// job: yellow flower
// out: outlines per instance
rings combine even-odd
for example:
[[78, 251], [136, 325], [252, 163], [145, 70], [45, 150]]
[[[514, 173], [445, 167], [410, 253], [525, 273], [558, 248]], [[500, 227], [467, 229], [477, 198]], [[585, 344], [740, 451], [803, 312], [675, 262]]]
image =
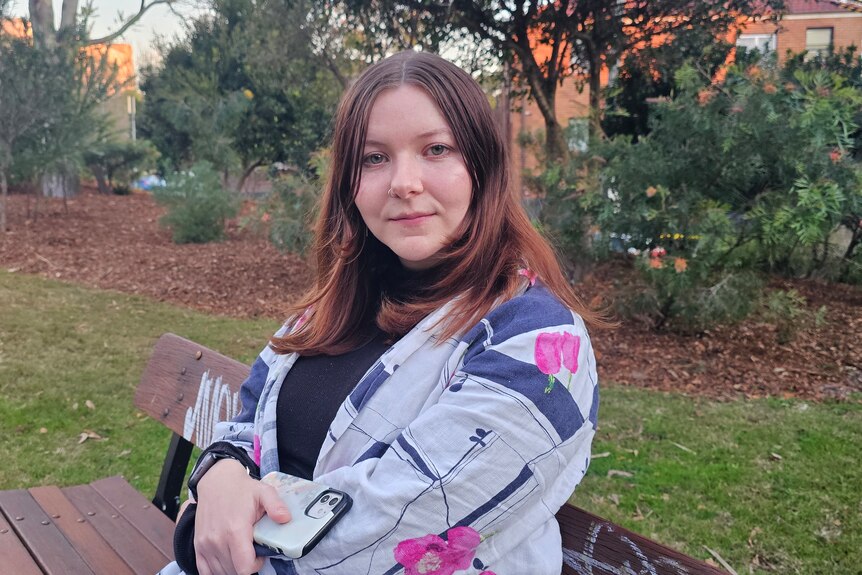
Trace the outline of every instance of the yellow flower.
[[681, 273], [687, 270], [687, 261], [683, 258], [677, 257], [674, 261], [674, 268], [677, 273]]
[[249, 100], [251, 100], [254, 98], [254, 94], [251, 90], [246, 88], [243, 91], [244, 96]]

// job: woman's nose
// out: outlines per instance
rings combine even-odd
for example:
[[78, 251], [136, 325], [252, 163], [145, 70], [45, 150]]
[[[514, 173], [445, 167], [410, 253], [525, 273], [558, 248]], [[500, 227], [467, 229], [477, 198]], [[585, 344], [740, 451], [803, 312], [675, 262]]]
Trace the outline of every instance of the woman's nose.
[[399, 158], [393, 165], [392, 177], [390, 183], [390, 190], [391, 194], [400, 198], [404, 198], [410, 195], [420, 193], [424, 190], [422, 178], [422, 171], [418, 161], [414, 158]]

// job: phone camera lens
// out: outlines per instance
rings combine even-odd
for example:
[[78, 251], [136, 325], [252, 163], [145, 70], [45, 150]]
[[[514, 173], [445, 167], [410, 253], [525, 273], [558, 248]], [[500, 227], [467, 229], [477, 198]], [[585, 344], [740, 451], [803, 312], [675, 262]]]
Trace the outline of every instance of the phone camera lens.
[[329, 494], [325, 494], [320, 498], [320, 502], [322, 503], [326, 503], [330, 498], [330, 496]]
[[334, 497], [329, 501], [329, 505], [331, 506], [333, 506], [339, 501], [338, 497]]

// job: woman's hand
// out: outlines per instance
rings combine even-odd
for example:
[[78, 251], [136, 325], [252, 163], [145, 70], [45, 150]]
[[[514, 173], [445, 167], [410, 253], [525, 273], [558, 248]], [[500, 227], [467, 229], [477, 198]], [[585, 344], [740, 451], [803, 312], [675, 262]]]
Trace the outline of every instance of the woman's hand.
[[197, 487], [197, 510], [194, 541], [197, 565], [200, 575], [251, 575], [263, 567], [264, 558], [256, 557], [253, 545], [253, 526], [265, 513], [277, 523], [286, 523], [291, 519], [291, 515], [274, 488], [248, 476], [245, 468], [235, 460], [225, 459], [216, 463], [200, 480]]

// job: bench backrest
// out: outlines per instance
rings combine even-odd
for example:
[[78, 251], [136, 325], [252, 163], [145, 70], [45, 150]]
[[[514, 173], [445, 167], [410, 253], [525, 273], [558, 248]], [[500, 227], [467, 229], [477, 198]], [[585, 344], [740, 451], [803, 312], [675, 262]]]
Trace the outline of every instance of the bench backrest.
[[[153, 503], [173, 519], [176, 515], [181, 491], [193, 446], [203, 447], [209, 443], [215, 423], [239, 413], [239, 388], [249, 372], [248, 366], [174, 334], [165, 334], [157, 342], [135, 394], [135, 405], [152, 418], [174, 431]], [[607, 575], [647, 573], [653, 575], [718, 575], [725, 573], [710, 565], [682, 554], [571, 505], [566, 505], [556, 514], [561, 528], [564, 559], [563, 575]]]

